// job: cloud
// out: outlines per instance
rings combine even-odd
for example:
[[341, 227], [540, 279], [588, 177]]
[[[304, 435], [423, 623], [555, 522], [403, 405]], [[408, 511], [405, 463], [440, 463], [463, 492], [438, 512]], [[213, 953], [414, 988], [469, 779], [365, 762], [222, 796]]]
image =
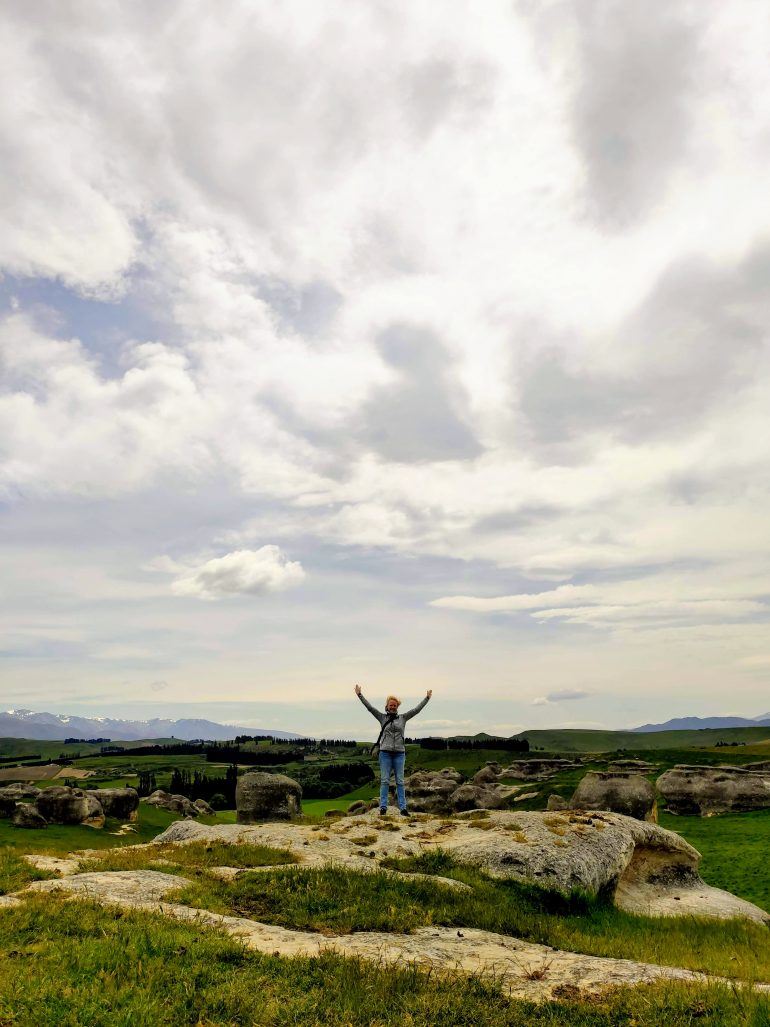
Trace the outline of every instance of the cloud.
[[577, 599], [586, 598], [599, 594], [597, 588], [591, 585], [576, 586], [567, 584], [548, 591], [538, 593], [491, 597], [457, 596], [449, 596], [431, 600], [429, 604], [434, 607], [481, 612], [511, 612], [535, 610], [562, 604], [568, 605]]
[[290, 562], [280, 548], [274, 545], [266, 545], [257, 550], [238, 550], [207, 561], [199, 566], [190, 568], [172, 583], [172, 591], [178, 596], [212, 599], [242, 595], [261, 595], [285, 590], [296, 586], [304, 580], [305, 574], [300, 562]]
[[591, 693], [577, 689], [564, 689], [558, 691], [550, 692], [546, 697], [549, 702], [553, 702], [577, 700], [588, 697]]
[[698, 25], [680, 4], [654, 11], [622, 0], [591, 0], [576, 7], [577, 40], [581, 65], [581, 83], [572, 102], [576, 140], [585, 159], [588, 197], [592, 214], [602, 222], [618, 229], [646, 214], [654, 203], [661, 202], [670, 177], [687, 152], [696, 78], [703, 65], [698, 61]]
[[530, 705], [537, 706], [544, 706], [565, 701], [573, 701], [583, 699], [589, 697], [591, 693], [583, 690], [567, 688], [550, 692], [545, 696], [535, 698]]

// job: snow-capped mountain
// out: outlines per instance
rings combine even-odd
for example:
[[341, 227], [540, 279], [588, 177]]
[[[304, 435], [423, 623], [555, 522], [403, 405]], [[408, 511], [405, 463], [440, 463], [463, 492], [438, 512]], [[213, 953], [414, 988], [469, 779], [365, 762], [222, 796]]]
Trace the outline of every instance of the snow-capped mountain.
[[223, 741], [242, 734], [267, 735], [288, 739], [302, 737], [296, 733], [260, 728], [225, 725], [202, 719], [184, 719], [174, 720], [155, 718], [145, 721], [138, 721], [95, 717], [89, 718], [30, 711], [26, 708], [0, 712], [0, 737], [18, 737], [43, 740], [62, 740], [66, 737], [81, 738], [108, 737], [114, 740], [133, 740], [166, 737], [173, 737], [181, 740], [200, 739]]

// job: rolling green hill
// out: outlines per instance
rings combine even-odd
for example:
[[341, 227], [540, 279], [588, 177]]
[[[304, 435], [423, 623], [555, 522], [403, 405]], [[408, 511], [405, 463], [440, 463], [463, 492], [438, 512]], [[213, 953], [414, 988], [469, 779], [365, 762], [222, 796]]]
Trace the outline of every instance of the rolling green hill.
[[750, 727], [743, 728], [705, 729], [676, 731], [646, 732], [572, 729], [552, 730], [527, 730], [514, 737], [528, 739], [532, 752], [540, 749], [550, 752], [609, 752], [621, 749], [636, 750], [671, 749], [713, 747], [719, 742], [754, 744], [770, 739], [770, 727]]
[[[79, 752], [83, 756], [99, 752], [102, 744], [91, 744], [81, 741], [64, 745], [63, 741], [51, 740], [40, 740], [10, 737], [0, 737], [0, 756], [12, 756], [21, 757], [31, 754], [40, 754], [40, 758], [55, 758], [65, 752], [69, 757]], [[108, 743], [121, 748], [135, 748], [146, 745], [160, 745], [179, 744], [179, 739], [163, 738], [155, 738], [135, 741], [117, 741]]]

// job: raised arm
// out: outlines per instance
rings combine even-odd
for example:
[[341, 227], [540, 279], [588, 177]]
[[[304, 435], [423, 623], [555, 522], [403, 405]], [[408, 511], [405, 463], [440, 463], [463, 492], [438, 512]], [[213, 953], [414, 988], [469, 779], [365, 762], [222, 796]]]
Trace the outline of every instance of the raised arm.
[[382, 725], [386, 715], [385, 713], [379, 711], [367, 701], [363, 694], [360, 685], [355, 685], [355, 691], [361, 702], [378, 721]]
[[425, 698], [416, 706], [403, 714], [404, 720], [408, 720], [418, 714], [423, 709], [430, 699], [432, 694], [432, 690], [428, 690]]

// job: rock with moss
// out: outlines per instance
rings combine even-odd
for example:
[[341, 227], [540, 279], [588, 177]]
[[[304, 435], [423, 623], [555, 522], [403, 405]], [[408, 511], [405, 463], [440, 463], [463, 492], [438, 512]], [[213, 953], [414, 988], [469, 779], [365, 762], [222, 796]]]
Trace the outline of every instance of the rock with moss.
[[284, 775], [261, 772], [252, 772], [239, 777], [236, 788], [236, 818], [238, 824], [249, 824], [267, 820], [287, 820], [301, 813], [302, 790], [298, 782]]
[[0, 790], [0, 818], [9, 818], [14, 814], [18, 799], [13, 795], [3, 794]]
[[510, 790], [495, 785], [483, 784], [474, 784], [469, 782], [459, 786], [449, 797], [448, 804], [449, 809], [457, 812], [478, 809], [501, 809], [507, 805]]
[[604, 810], [618, 813], [640, 820], [656, 820], [655, 807], [655, 789], [647, 779], [634, 772], [614, 773], [599, 771], [591, 771], [586, 774], [579, 783], [569, 803], [570, 808], [586, 810]]
[[152, 794], [141, 800], [147, 804], [159, 807], [173, 813], [188, 817], [196, 817], [200, 813], [191, 800], [185, 796], [174, 793], [169, 793], [161, 789], [157, 789]]
[[41, 829], [47, 827], [47, 821], [39, 812], [34, 804], [24, 803], [19, 803], [16, 807], [11, 820], [12, 823], [15, 827], [29, 829]]
[[33, 785], [26, 782], [14, 782], [0, 788], [0, 795], [11, 796], [17, 800], [28, 799], [35, 799], [41, 794], [41, 789]]
[[406, 778], [405, 785], [409, 807], [414, 812], [445, 812], [452, 808], [449, 802], [450, 795], [465, 781], [463, 775], [454, 768], [448, 767], [438, 771], [418, 771]]
[[91, 792], [102, 805], [105, 816], [121, 820], [125, 822], [133, 822], [137, 820], [137, 814], [139, 803], [139, 795], [136, 789], [129, 787], [124, 788], [100, 789]]
[[548, 798], [546, 807], [547, 811], [562, 811], [569, 808], [569, 802], [558, 794], [552, 793]]
[[66, 786], [55, 786], [41, 790], [35, 804], [39, 813], [50, 824], [73, 825], [79, 824], [100, 829], [104, 825], [105, 817], [103, 808], [93, 792]]
[[484, 767], [479, 770], [472, 778], [472, 783], [478, 785], [497, 784], [502, 768], [498, 762], [487, 762]]
[[545, 781], [563, 771], [578, 768], [581, 764], [577, 761], [560, 758], [544, 758], [532, 758], [517, 760], [512, 763], [502, 771], [502, 776], [525, 781]]

